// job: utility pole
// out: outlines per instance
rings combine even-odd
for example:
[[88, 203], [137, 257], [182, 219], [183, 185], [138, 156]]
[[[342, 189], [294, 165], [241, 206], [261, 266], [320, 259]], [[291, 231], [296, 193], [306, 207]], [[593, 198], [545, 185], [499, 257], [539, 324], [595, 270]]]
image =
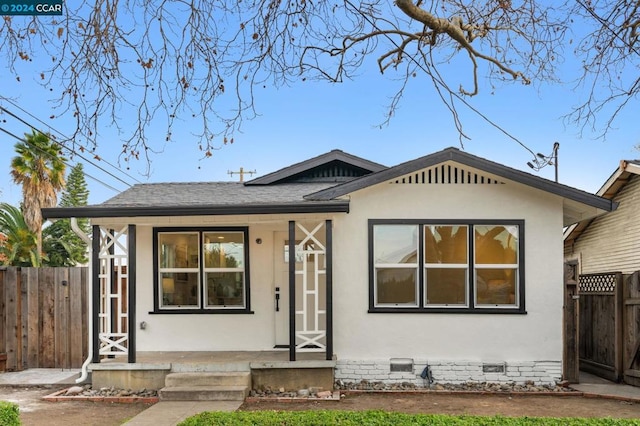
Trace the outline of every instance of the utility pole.
[[243, 182], [244, 180], [244, 176], [245, 174], [249, 174], [251, 176], [256, 173], [256, 172], [255, 168], [253, 171], [245, 171], [243, 167], [242, 168], [241, 166], [239, 171], [228, 171], [228, 173], [231, 177], [232, 176], [235, 174], [239, 174], [240, 177], [239, 182]]
[[540, 153], [537, 153], [533, 160], [527, 163], [528, 166], [536, 171], [540, 170], [544, 167], [548, 165], [553, 165], [555, 170], [555, 182], [558, 182], [558, 151], [560, 146], [559, 142], [554, 142], [553, 149], [552, 153], [548, 157]]

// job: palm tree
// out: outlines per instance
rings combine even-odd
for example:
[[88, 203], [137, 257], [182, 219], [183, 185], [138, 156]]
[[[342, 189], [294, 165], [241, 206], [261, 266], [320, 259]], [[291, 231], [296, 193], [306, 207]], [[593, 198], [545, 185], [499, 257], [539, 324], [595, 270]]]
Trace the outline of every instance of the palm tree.
[[37, 236], [28, 228], [23, 215], [19, 209], [7, 203], [0, 203], [0, 235], [2, 235], [0, 243], [0, 264], [15, 266], [41, 266], [41, 261], [40, 254], [37, 248]]
[[25, 134], [25, 139], [15, 145], [15, 150], [18, 155], [11, 160], [11, 173], [14, 183], [22, 186], [23, 198], [22, 210], [27, 227], [37, 236], [37, 251], [41, 254], [42, 246], [42, 218], [41, 209], [53, 207], [57, 205], [57, 193], [65, 187], [65, 180], [66, 160], [61, 154], [57, 145], [52, 141], [48, 135], [33, 130], [31, 134]]

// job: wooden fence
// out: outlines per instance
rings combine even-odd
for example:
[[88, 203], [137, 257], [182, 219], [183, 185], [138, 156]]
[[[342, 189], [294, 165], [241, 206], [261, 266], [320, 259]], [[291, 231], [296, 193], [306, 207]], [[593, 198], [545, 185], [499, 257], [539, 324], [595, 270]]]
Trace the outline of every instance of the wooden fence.
[[33, 268], [1, 267], [0, 272], [0, 354], [6, 354], [5, 371], [19, 371], [29, 368], [80, 368], [88, 353], [87, 332], [87, 291], [88, 269], [83, 267], [65, 268]]
[[622, 331], [624, 326], [622, 316], [623, 277], [621, 273], [581, 274], [579, 280], [579, 351], [580, 369], [614, 381], [621, 381], [623, 372], [622, 365]]
[[581, 275], [579, 281], [579, 349], [580, 369], [614, 381], [621, 381], [636, 386], [640, 386], [640, 272], [627, 276], [618, 273], [596, 274]]

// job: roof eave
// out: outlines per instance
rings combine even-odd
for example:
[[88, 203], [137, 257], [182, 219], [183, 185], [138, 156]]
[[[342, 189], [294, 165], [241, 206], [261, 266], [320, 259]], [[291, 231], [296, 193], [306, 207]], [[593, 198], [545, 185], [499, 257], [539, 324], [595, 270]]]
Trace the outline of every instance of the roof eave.
[[614, 203], [610, 200], [561, 184], [551, 181], [466, 153], [454, 148], [448, 148], [444, 150], [431, 155], [407, 162], [373, 174], [305, 196], [306, 200], [325, 201], [337, 198], [358, 190], [399, 177], [408, 173], [448, 161], [452, 161], [472, 167], [516, 182], [570, 199], [604, 211], [611, 211], [615, 209]]
[[128, 217], [151, 217], [184, 216], [231, 215], [278, 214], [313, 213], [349, 213], [349, 201], [331, 201], [329, 202], [309, 202], [278, 204], [226, 205], [178, 206], [132, 207], [97, 207], [93, 206], [85, 207], [55, 208], [48, 208], [42, 209], [43, 219], [63, 219], [75, 217], [83, 218]]

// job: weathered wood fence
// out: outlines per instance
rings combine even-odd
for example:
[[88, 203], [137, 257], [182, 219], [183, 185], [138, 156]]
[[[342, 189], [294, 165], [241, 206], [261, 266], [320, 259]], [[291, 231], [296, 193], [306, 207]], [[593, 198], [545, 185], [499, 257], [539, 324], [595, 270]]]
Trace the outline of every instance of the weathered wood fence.
[[579, 276], [579, 349], [580, 369], [614, 381], [619, 381], [622, 377], [622, 342], [621, 338], [623, 329], [621, 304], [623, 291], [623, 278], [621, 273], [603, 273], [601, 274], [587, 274]]
[[624, 276], [620, 273], [611, 273], [579, 275], [579, 349], [580, 369], [614, 381], [620, 381], [640, 387], [640, 273], [636, 272], [632, 275]]
[[19, 371], [29, 368], [80, 368], [88, 352], [87, 344], [87, 291], [88, 269], [83, 267], [63, 268], [35, 268], [1, 267], [0, 272], [0, 354], [6, 354], [5, 371]]

